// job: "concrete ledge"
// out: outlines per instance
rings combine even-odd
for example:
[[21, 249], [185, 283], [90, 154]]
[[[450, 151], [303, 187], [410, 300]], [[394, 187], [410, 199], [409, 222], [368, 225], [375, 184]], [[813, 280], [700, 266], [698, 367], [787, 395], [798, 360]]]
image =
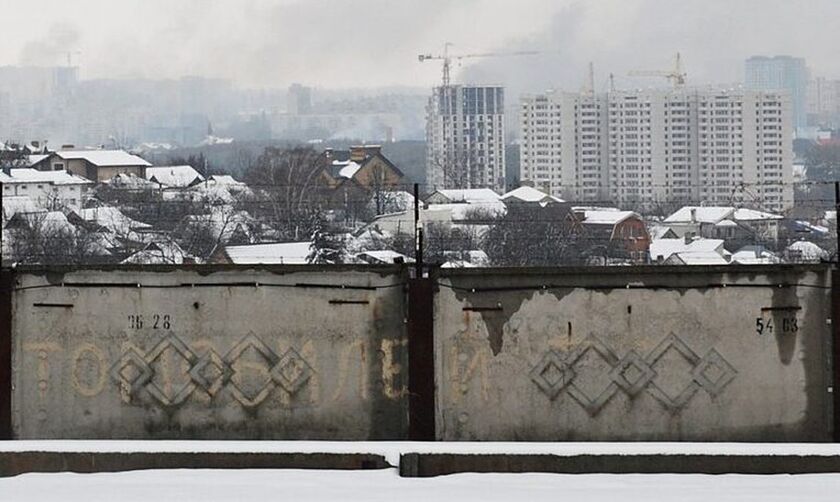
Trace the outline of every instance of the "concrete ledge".
[[603, 473], [608, 474], [652, 474], [656, 473], [695, 474], [795, 474], [840, 472], [840, 455], [711, 455], [693, 454], [689, 455], [675, 454], [584, 455], [516, 454], [462, 454], [406, 453], [400, 456], [400, 475], [404, 477], [428, 477], [467, 472], [490, 473], [550, 473], [583, 474]]
[[392, 467], [382, 455], [366, 453], [290, 453], [172, 452], [62, 452], [27, 451], [23, 452], [0, 452], [0, 477], [11, 476], [32, 472], [75, 472], [79, 473], [114, 472], [148, 469], [323, 469], [338, 470], [383, 469]]

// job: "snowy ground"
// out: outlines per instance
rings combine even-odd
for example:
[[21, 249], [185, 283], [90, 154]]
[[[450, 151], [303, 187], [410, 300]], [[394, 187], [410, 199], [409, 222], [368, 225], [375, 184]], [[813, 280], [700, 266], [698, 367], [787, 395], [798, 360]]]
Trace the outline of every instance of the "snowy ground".
[[161, 498], [181, 502], [247, 501], [346, 501], [435, 502], [477, 500], [482, 502], [503, 501], [521, 501], [650, 502], [654, 501], [709, 502], [837, 501], [840, 490], [840, 474], [755, 476], [751, 475], [569, 475], [547, 474], [461, 474], [431, 478], [400, 478], [394, 469], [376, 471], [232, 470], [190, 470], [144, 471], [102, 474], [30, 474], [0, 479], [0, 499], [4, 502], [97, 502], [101, 501], [144, 502]]

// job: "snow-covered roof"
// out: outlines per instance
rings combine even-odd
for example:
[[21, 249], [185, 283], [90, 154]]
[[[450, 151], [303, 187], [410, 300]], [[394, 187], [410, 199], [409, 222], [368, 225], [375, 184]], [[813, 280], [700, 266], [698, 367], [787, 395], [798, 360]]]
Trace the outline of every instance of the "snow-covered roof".
[[613, 207], [588, 206], [573, 206], [572, 209], [573, 212], [599, 211], [612, 211], [616, 212], [621, 211], [619, 208]]
[[719, 239], [711, 239], [697, 238], [686, 244], [685, 239], [655, 239], [651, 241], [649, 251], [651, 259], [655, 261], [661, 256], [663, 260], [667, 260], [671, 255], [681, 253], [696, 253], [715, 252], [720, 256], [724, 256], [728, 254], [723, 247], [724, 241]]
[[638, 217], [638, 214], [632, 211], [597, 210], [588, 210], [584, 212], [584, 224], [615, 225], [631, 217]]
[[168, 241], [150, 242], [144, 249], [133, 254], [121, 262], [124, 264], [139, 264], [143, 265], [164, 264], [183, 264], [186, 254], [180, 246], [174, 242]]
[[669, 216], [663, 221], [667, 223], [716, 223], [723, 219], [728, 217], [735, 211], [735, 207], [705, 206], [684, 206]]
[[[356, 257], [362, 259], [365, 261], [371, 262], [371, 261], [384, 264], [391, 264], [395, 263], [395, 260], [400, 259], [405, 263], [414, 263], [413, 259], [407, 256], [392, 250], [369, 250], [357, 254]], [[370, 258], [370, 260], [364, 260], [364, 257]]]
[[530, 186], [521, 186], [502, 195], [500, 200], [507, 201], [513, 199], [517, 199], [523, 202], [530, 202], [534, 203], [551, 201], [556, 202], [564, 202], [563, 200], [548, 194]]
[[191, 185], [197, 181], [204, 181], [204, 177], [190, 165], [180, 165], [178, 166], [172, 166], [150, 167], [146, 169], [145, 176], [147, 180], [152, 181], [164, 186], [175, 187], [186, 187]]
[[49, 157], [49, 154], [31, 154], [33, 155], [28, 155], [27, 161], [30, 166], [32, 166], [40, 162]]
[[9, 174], [0, 171], [0, 182], [5, 183], [44, 183], [58, 185], [89, 185], [95, 182], [82, 177], [62, 170], [58, 171], [41, 171], [29, 168], [16, 168], [9, 170]]
[[218, 137], [213, 135], [209, 135], [198, 144], [201, 146], [206, 146], [222, 144], [232, 144], [235, 140], [232, 138]]
[[811, 232], [820, 234], [824, 235], [829, 233], [830, 229], [825, 226], [814, 224], [804, 220], [796, 220], [792, 223], [795, 227], [797, 232]]
[[221, 185], [244, 186], [245, 183], [235, 180], [232, 176], [228, 175], [211, 175], [208, 179], [209, 182]]
[[477, 189], [440, 189], [435, 191], [430, 197], [436, 194], [439, 194], [448, 199], [452, 203], [491, 203], [501, 200], [500, 196], [491, 189], [485, 188]]
[[676, 253], [669, 258], [670, 262], [678, 261], [686, 265], [726, 265], [730, 263], [721, 255], [713, 251], [688, 251]]
[[665, 223], [707, 223], [716, 224], [725, 219], [730, 219], [736, 221], [751, 221], [782, 220], [782, 216], [762, 211], [744, 208], [737, 208], [730, 206], [684, 206], [664, 220]]
[[4, 196], [2, 202], [2, 210], [4, 218], [8, 219], [19, 213], [27, 213], [46, 212], [46, 210], [37, 205], [29, 196]]
[[778, 259], [776, 255], [762, 246], [745, 246], [732, 254], [732, 262], [735, 263], [749, 265], [778, 263]]
[[734, 213], [734, 220], [739, 221], [752, 221], [775, 220], [779, 220], [783, 219], [783, 216], [762, 211], [744, 208], [737, 208]]
[[[462, 221], [477, 215], [479, 216], [500, 217], [506, 215], [507, 209], [503, 202], [498, 201], [480, 202], [466, 204], [462, 203], [436, 204], [429, 204], [426, 211], [450, 211], [452, 221]], [[423, 216], [423, 212], [421, 212], [421, 219]]]
[[133, 230], [151, 228], [151, 225], [137, 221], [123, 214], [118, 208], [109, 206], [101, 207], [80, 209], [78, 213], [81, 218], [87, 221], [93, 222], [113, 232], [120, 234], [126, 234]]
[[829, 257], [829, 253], [816, 244], [808, 241], [801, 240], [793, 243], [786, 248], [786, 253], [795, 254], [804, 259], [817, 261], [822, 259], [826, 259]]
[[63, 150], [54, 153], [59, 157], [66, 160], [77, 159], [83, 159], [97, 166], [141, 166], [152, 167], [150, 163], [140, 157], [131, 154], [122, 150]]
[[339, 176], [346, 178], [352, 178], [358, 171], [361, 167], [360, 164], [350, 160], [345, 161], [335, 160], [332, 163], [332, 165], [340, 168], [338, 172]]
[[650, 224], [646, 226], [651, 239], [662, 239], [670, 231], [672, 231], [670, 227], [664, 225], [658, 224]]
[[65, 214], [59, 211], [51, 211], [47, 212], [27, 213], [19, 213], [19, 217], [23, 218], [31, 227], [36, 228], [45, 233], [52, 232], [59, 232], [74, 233], [76, 229], [74, 225], [69, 222]]
[[142, 189], [153, 188], [157, 186], [156, 184], [136, 175], [128, 173], [120, 173], [103, 182], [114, 188], [131, 189]]
[[236, 246], [229, 246], [225, 247], [225, 253], [232, 263], [237, 264], [306, 264], [310, 251], [311, 242], [288, 242], [286, 243], [259, 244]]

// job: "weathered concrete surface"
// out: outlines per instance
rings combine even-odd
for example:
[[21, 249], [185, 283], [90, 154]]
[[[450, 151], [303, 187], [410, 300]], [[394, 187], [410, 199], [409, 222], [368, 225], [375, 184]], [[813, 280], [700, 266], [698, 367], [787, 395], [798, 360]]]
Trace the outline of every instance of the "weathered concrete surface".
[[125, 438], [398, 439], [406, 436], [407, 422], [403, 272], [396, 268], [370, 269], [299, 267], [240, 269], [223, 268], [19, 271], [13, 299], [13, 430], [16, 438]]
[[440, 289], [435, 299], [436, 413], [437, 438], [441, 440], [636, 440], [761, 441], [826, 441], [831, 439], [830, 286], [829, 267], [673, 267], [507, 271], [441, 270]]
[[800, 455], [585, 455], [564, 456], [552, 455], [481, 454], [477, 455], [451, 454], [409, 453], [400, 456], [400, 475], [404, 477], [428, 477], [469, 472], [494, 473], [522, 473], [531, 472], [577, 474], [628, 474], [632, 473], [653, 474], [667, 473], [682, 474], [792, 474], [835, 473], [840, 472], [840, 456]]
[[383, 469], [391, 467], [382, 455], [363, 453], [356, 454], [340, 453], [251, 453], [209, 452], [193, 453], [177, 452], [139, 453], [99, 452], [0, 452], [0, 478], [35, 472], [73, 472], [82, 473], [115, 472], [148, 469], [321, 469], [338, 470]]

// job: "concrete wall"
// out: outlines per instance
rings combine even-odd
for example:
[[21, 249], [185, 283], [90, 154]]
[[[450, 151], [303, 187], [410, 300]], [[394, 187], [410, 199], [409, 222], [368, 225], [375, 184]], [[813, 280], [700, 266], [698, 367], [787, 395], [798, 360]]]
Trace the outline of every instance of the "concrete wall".
[[829, 267], [667, 267], [531, 270], [441, 270], [439, 291], [435, 299], [436, 429], [439, 440], [699, 440], [722, 441], [831, 441], [832, 424], [830, 342], [831, 291]]
[[[123, 269], [110, 271], [18, 272], [13, 299], [13, 431], [16, 438], [172, 438], [403, 439], [407, 431], [404, 277], [401, 269], [304, 268], [236, 269], [219, 267], [194, 269], [155, 268]], [[350, 286], [354, 288], [316, 287], [312, 285]]]

